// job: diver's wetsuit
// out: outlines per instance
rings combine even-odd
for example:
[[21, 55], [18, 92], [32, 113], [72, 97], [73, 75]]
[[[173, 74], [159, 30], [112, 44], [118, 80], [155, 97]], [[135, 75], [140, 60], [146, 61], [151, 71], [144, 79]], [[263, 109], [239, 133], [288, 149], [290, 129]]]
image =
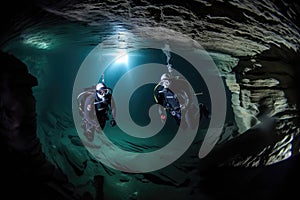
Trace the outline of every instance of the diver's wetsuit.
[[[155, 89], [154, 94], [158, 104], [162, 105], [174, 118], [177, 124], [183, 123], [182, 126], [184, 127], [188, 126], [190, 128], [195, 128], [197, 124], [199, 117], [199, 106], [196, 106], [192, 99], [193, 93], [191, 89], [185, 80], [177, 77], [170, 79], [170, 83], [171, 83], [169, 88], [165, 88], [159, 84]], [[180, 107], [180, 101], [183, 104]], [[183, 120], [180, 119], [183, 118]]]
[[94, 137], [94, 133], [95, 131], [100, 132], [99, 127], [95, 113], [94, 100], [95, 102], [95, 96], [94, 94], [90, 94], [90, 95], [86, 97], [84, 104], [84, 109], [83, 118], [84, 122], [83, 123], [84, 135], [91, 141], [93, 141]]
[[[105, 88], [108, 89], [110, 91], [102, 97], [100, 98], [96, 93], [95, 98], [95, 106], [97, 118], [101, 128], [104, 129], [107, 120], [109, 120], [109, 115], [111, 111], [113, 112], [112, 105], [113, 102], [112, 97], [112, 90], [109, 88]], [[114, 113], [112, 113], [112, 117], [111, 124], [113, 127], [115, 124], [115, 122], [113, 118], [114, 114]]]
[[116, 124], [115, 120], [113, 119], [115, 115], [114, 110], [111, 106], [112, 100], [112, 94], [111, 96], [112, 90], [109, 88], [102, 88], [110, 91], [101, 98], [97, 94], [96, 86], [91, 86], [93, 87], [85, 88], [85, 91], [80, 94], [77, 98], [79, 105], [79, 112], [83, 120], [82, 125], [83, 130], [84, 128], [84, 135], [91, 143], [94, 139], [95, 130], [99, 134], [104, 128], [107, 120], [109, 120], [109, 115], [111, 111], [112, 116], [112, 120], [110, 122], [111, 126], [115, 126]]
[[159, 89], [157, 96], [158, 103], [164, 107], [175, 119], [177, 124], [179, 125], [181, 120], [181, 115], [180, 104], [176, 94], [175, 94], [168, 88], [164, 88], [160, 90]]

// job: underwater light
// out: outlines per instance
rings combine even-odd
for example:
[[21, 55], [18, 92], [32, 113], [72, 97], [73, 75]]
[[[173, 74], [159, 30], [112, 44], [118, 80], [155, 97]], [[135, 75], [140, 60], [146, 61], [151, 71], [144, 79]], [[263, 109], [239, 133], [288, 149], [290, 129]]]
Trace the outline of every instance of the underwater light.
[[25, 44], [29, 45], [38, 49], [50, 49], [54, 41], [51, 37], [52, 36], [40, 34], [35, 34], [37, 35], [25, 35], [23, 40], [24, 44]]
[[116, 63], [128, 63], [128, 55], [126, 54], [121, 56], [116, 60]]
[[115, 63], [120, 64], [127, 64], [128, 62], [128, 55], [126, 54], [121, 56], [115, 61]]

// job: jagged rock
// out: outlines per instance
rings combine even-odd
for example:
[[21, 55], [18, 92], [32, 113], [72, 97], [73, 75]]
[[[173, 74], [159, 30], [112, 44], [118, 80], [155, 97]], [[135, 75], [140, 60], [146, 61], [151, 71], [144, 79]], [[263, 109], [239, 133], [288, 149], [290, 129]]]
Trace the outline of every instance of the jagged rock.
[[[70, 5], [66, 2], [43, 4], [44, 8], [49, 12], [59, 15], [71, 20], [76, 20], [93, 26], [97, 26], [101, 25], [103, 19], [107, 20], [118, 21], [123, 25], [128, 27], [139, 26], [159, 26], [164, 27], [184, 33], [196, 40], [206, 48], [236, 56], [254, 55], [269, 48], [269, 44], [283, 45], [295, 50], [299, 47], [299, 28], [295, 25], [298, 18], [297, 13], [297, 5], [293, 3], [282, 4], [282, 2], [274, 2], [268, 1], [264, 4], [257, 1], [239, 3], [238, 1], [193, 1], [188, 3], [184, 3], [179, 1], [168, 1], [163, 3], [154, 0], [142, 1], [131, 1], [105, 1], [100, 3], [96, 1], [88, 2], [76, 2]], [[281, 12], [286, 12], [290, 15], [282, 15]], [[84, 9], [84, 12], [79, 11]]]
[[32, 87], [37, 85], [37, 80], [29, 73], [25, 64], [12, 55], [5, 53], [1, 51], [0, 56], [0, 60], [2, 68], [0, 78], [0, 117], [1, 155], [4, 164], [1, 167], [1, 178], [3, 189], [3, 195], [8, 196], [13, 199], [21, 198], [40, 199], [66, 199], [75, 200], [80, 198], [75, 192], [73, 185], [69, 183], [67, 176], [58, 168], [49, 161], [42, 150], [42, 146], [36, 132], [37, 128], [36, 122], [35, 99], [32, 93]]
[[[32, 63], [41, 58], [36, 56], [29, 60], [26, 53], [31, 47], [38, 56], [43, 50], [39, 49], [50, 45], [53, 52], [58, 49], [64, 53], [69, 52], [64, 49], [67, 45], [84, 47], [84, 55], [88, 48], [98, 44], [115, 31], [131, 31], [134, 27], [146, 30], [156, 30], [144, 34], [158, 35], [166, 30], [177, 31], [196, 40], [207, 50], [216, 52], [209, 55], [214, 58], [228, 90], [233, 114], [232, 125], [225, 127], [217, 146], [206, 159], [199, 161], [197, 154], [201, 140], [192, 147], [194, 156], [175, 164], [166, 170], [137, 177], [138, 182], [172, 188], [178, 188], [190, 185], [189, 179], [201, 182], [201, 178], [193, 173], [196, 169], [210, 169], [209, 159], [214, 158], [212, 163], [217, 166], [251, 167], [255, 170], [268, 169], [280, 169], [280, 160], [290, 164], [288, 159], [299, 154], [299, 96], [297, 92], [299, 56], [299, 4], [289, 0], [268, 1], [218, 1], [196, 0], [190, 1], [172, 0], [123, 0], [89, 1], [49, 0], [30, 7], [30, 2], [22, 3], [9, 2], [10, 8], [19, 6], [16, 12], [0, 12], [8, 14], [1, 21], [4, 28], [0, 38], [2, 48], [15, 52], [27, 62]], [[46, 151], [51, 160], [66, 171], [74, 169], [70, 174], [76, 180], [87, 178], [83, 174], [100, 173], [109, 178], [115, 175], [114, 171], [99, 163], [84, 151], [78, 140], [71, 136], [77, 134], [69, 129], [73, 124], [71, 111], [63, 111], [60, 102], [53, 99], [46, 101], [52, 105], [41, 106], [49, 115], [45, 111], [38, 114], [46, 116], [39, 118], [47, 125], [40, 127], [42, 140], [50, 150]], [[246, 178], [236, 181], [234, 186], [224, 184], [231, 178], [239, 179], [241, 174], [225, 170], [212, 176], [210, 184], [200, 185], [193, 195], [206, 197], [201, 189], [209, 186], [213, 188], [213, 196], [221, 198], [237, 196], [227, 194], [236, 193], [236, 188], [240, 189], [238, 194], [249, 192], [250, 184], [256, 185], [261, 180], [267, 180], [273, 174], [275, 181], [281, 182], [273, 191], [267, 187], [267, 194], [273, 193], [274, 199], [281, 186], [288, 195], [294, 185], [282, 186], [280, 177], [276, 180], [278, 173], [272, 174], [272, 170], [266, 177], [256, 178], [251, 182]], [[58, 92], [54, 86], [49, 88], [47, 84], [52, 86], [55, 82], [50, 82], [48, 70], [47, 73], [39, 73], [39, 80], [43, 80], [49, 93]], [[286, 172], [289, 178], [293, 178], [297, 168], [293, 168], [292, 172]], [[20, 40], [24, 48], [20, 50], [16, 46]], [[243, 179], [247, 183], [245, 187], [239, 184]], [[70, 21], [76, 24], [76, 29], [69, 25]], [[51, 57], [49, 51], [43, 51], [48, 53], [42, 58]], [[251, 187], [256, 191], [260, 191], [260, 187]], [[56, 80], [63, 79], [54, 73]], [[251, 193], [252, 200], [259, 198]], [[96, 149], [101, 146], [89, 144]], [[29, 38], [36, 40], [28, 43]], [[259, 168], [266, 165], [271, 168]], [[143, 146], [135, 150], [147, 148]], [[105, 30], [99, 28], [105, 25]], [[288, 181], [283, 178], [283, 184]], [[117, 47], [113, 42], [112, 48]], [[72, 54], [69, 58], [77, 56]], [[212, 167], [212, 171], [218, 169]], [[70, 71], [76, 69], [71, 67]], [[47, 99], [46, 94], [43, 100]], [[5, 6], [0, 7], [5, 10]]]
[[76, 146], [83, 146], [82, 142], [78, 136], [69, 136], [69, 138], [72, 144]]
[[157, 172], [147, 173], [142, 176], [145, 176], [141, 180], [145, 179], [148, 180], [153, 183], [160, 185], [170, 186], [177, 187], [183, 187], [187, 186], [188, 181], [191, 177], [192, 176], [179, 168], [173, 165], [171, 165], [165, 170], [161, 170]]
[[[298, 91], [293, 85], [295, 84], [294, 79], [297, 75], [293, 74], [294, 66], [293, 61], [297, 55], [293, 50], [285, 49], [281, 51], [276, 47], [274, 47], [269, 50], [264, 52], [253, 59], [249, 58], [240, 61], [236, 68], [234, 68], [240, 89], [238, 98], [232, 100], [237, 102], [232, 104], [233, 105], [236, 121], [240, 132], [246, 131], [255, 125], [263, 123], [271, 118], [278, 119], [276, 122], [279, 126], [283, 122], [291, 124], [288, 128], [289, 132], [284, 132], [283, 126], [275, 131], [274, 130], [274, 135], [279, 134], [283, 135], [285, 134], [289, 137], [295, 137], [292, 135], [298, 135], [297, 127], [299, 126], [299, 115], [296, 114], [298, 109], [294, 97], [297, 96]], [[270, 161], [266, 163], [272, 163], [280, 161], [280, 158], [284, 160], [292, 155], [291, 151], [284, 150], [280, 151], [273, 146], [266, 146], [266, 149], [261, 152], [257, 156], [252, 155], [251, 157], [256, 160], [269, 154]], [[249, 156], [243, 161], [249, 165], [250, 161]], [[298, 144], [294, 141], [291, 141], [287, 144], [289, 145]], [[277, 151], [277, 159], [274, 159], [275, 153]], [[295, 150], [294, 154], [298, 154]], [[283, 141], [277, 141], [280, 143]]]
[[79, 147], [75, 146], [66, 145], [70, 143], [66, 143], [66, 144], [62, 146], [60, 150], [63, 155], [63, 156], [67, 161], [68, 164], [72, 167], [74, 171], [77, 176], [82, 176], [87, 166], [87, 161], [89, 157], [88, 156], [86, 151], [82, 148], [77, 148]]
[[138, 192], [136, 192], [132, 193], [129, 197], [128, 200], [138, 200]]
[[122, 182], [129, 182], [131, 178], [130, 177], [125, 175], [126, 174], [122, 174], [120, 180]]
[[141, 181], [143, 183], [149, 183], [150, 181], [149, 180], [145, 178], [143, 174], [138, 174], [135, 176], [137, 180]]

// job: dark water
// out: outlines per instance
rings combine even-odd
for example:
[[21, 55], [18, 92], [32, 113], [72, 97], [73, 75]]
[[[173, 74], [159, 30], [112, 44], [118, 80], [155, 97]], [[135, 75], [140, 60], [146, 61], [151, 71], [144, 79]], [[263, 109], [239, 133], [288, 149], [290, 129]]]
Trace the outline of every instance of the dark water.
[[[82, 63], [93, 48], [115, 32], [115, 28], [113, 24], [104, 24], [104, 26], [95, 28], [74, 23], [70, 23], [63, 20], [54, 26], [47, 24], [39, 24], [29, 29], [25, 30], [21, 36], [14, 39], [5, 46], [4, 50], [12, 53], [27, 65], [30, 72], [38, 79], [39, 85], [33, 89], [37, 102], [37, 109], [39, 130], [38, 134], [44, 146], [45, 151], [48, 157], [60, 162], [56, 155], [51, 149], [67, 137], [66, 130], [73, 130], [73, 135], [77, 135], [72, 116], [72, 91], [74, 82], [78, 71]], [[149, 152], [157, 150], [172, 140], [177, 130], [177, 126], [174, 120], [168, 119], [166, 125], [157, 135], [146, 139], [134, 138], [123, 132], [117, 127], [113, 130], [108, 128], [107, 136], [113, 143], [126, 150], [131, 151], [135, 151], [135, 147], [148, 147], [146, 148], [141, 148], [143, 152]], [[166, 57], [161, 49], [142, 49], [128, 55], [128, 66], [123, 66], [123, 64], [113, 64], [106, 69], [105, 74], [105, 81], [108, 86], [113, 88], [116, 83], [127, 71], [144, 63], [151, 63], [166, 64]], [[131, 97], [129, 107], [132, 119], [137, 124], [141, 126], [147, 125], [150, 121], [148, 111], [151, 105], [154, 104], [153, 91], [154, 84], [148, 84], [137, 89]], [[178, 55], [172, 53], [170, 61], [175, 69], [183, 74], [197, 92], [203, 92], [204, 95], [198, 97], [199, 102], [204, 103], [210, 110], [211, 106], [209, 93], [207, 87], [200, 74], [198, 74], [191, 64]], [[144, 198], [157, 198], [154, 191], [166, 192], [162, 197], [167, 198], [176, 197], [176, 192], [170, 187], [167, 192], [163, 190], [164, 186], [150, 184], [151, 190], [145, 190]], [[194, 156], [188, 156], [188, 159], [192, 158], [198, 160], [197, 155], [201, 142], [204, 138], [209, 121], [200, 122], [200, 127], [197, 135], [195, 141], [198, 141], [195, 148], [190, 149]], [[108, 176], [106, 188], [113, 196], [116, 186], [109, 185], [118, 181]], [[234, 123], [230, 103], [230, 94], [227, 90], [228, 106], [227, 121]], [[169, 169], [168, 176], [183, 177]], [[187, 158], [182, 158], [178, 161], [181, 162]], [[131, 191], [132, 187], [123, 190]], [[182, 192], [181, 197], [187, 195]], [[138, 185], [141, 183], [137, 182], [134, 184]], [[80, 182], [75, 177], [74, 180]]]
[[[105, 70], [105, 81], [108, 86], [113, 88], [118, 80], [127, 72], [134, 68], [147, 63], [152, 63], [166, 65], [166, 57], [161, 49], [138, 49], [140, 50], [133, 51], [128, 54], [128, 63], [113, 63]], [[149, 84], [142, 86], [135, 91], [131, 97], [129, 103], [129, 108], [132, 119], [137, 124], [141, 126], [145, 126], [150, 123], [150, 119], [148, 113], [150, 107], [155, 103], [153, 95], [153, 90], [156, 84]], [[152, 144], [157, 148], [152, 148], [145, 151], [153, 151], [163, 146], [171, 140], [177, 132], [178, 127], [172, 118], [168, 118], [167, 122], [163, 129], [159, 133], [152, 137], [145, 139], [132, 138], [121, 130], [109, 132], [107, 136], [113, 141], [125, 140], [129, 142], [141, 145], [142, 144]], [[190, 83], [194, 88], [195, 91], [200, 91], [204, 93], [198, 100], [206, 105], [210, 110], [210, 102], [209, 93], [205, 83], [201, 76], [193, 67], [190, 63], [178, 55], [172, 53], [170, 63], [173, 63], [173, 68], [183, 74], [183, 75]], [[126, 86], [124, 86], [124, 90], [126, 91]], [[166, 67], [165, 72], [168, 72]]]
[[[39, 116], [43, 118], [45, 112], [67, 112], [71, 115], [71, 108], [73, 84], [79, 68], [83, 61], [92, 49], [110, 35], [115, 33], [116, 26], [108, 23], [96, 28], [68, 22], [63, 20], [60, 22], [55, 22], [53, 26], [47, 22], [36, 25], [24, 31], [21, 36], [8, 43], [4, 50], [12, 53], [26, 64], [32, 74], [38, 78], [39, 85], [34, 90], [38, 108], [37, 111]], [[167, 58], [161, 49], [141, 49], [137, 52], [131, 52], [128, 56], [128, 66], [122, 66], [122, 64], [113, 64], [106, 69], [105, 76], [105, 80], [107, 85], [113, 88], [117, 81], [129, 70], [139, 65], [146, 63], [156, 63], [164, 65], [167, 63]], [[190, 63], [178, 55], [171, 53], [171, 57], [170, 62], [173, 66], [173, 68], [183, 74], [190, 83], [196, 92], [201, 91], [204, 95], [198, 96], [198, 101], [203, 103], [210, 109], [210, 99], [207, 87], [201, 76], [193, 67]], [[149, 118], [147, 113], [150, 106], [154, 103], [153, 92], [153, 85], [148, 85], [136, 91], [130, 102], [130, 111], [135, 122], [143, 126], [149, 123]], [[169, 140], [172, 135], [171, 133], [165, 140]], [[174, 122], [170, 122], [170, 127], [174, 126]]]
[[[123, 183], [117, 171], [109, 169], [114, 172], [115, 176], [108, 173], [105, 168], [87, 154], [84, 147], [70, 145], [69, 138], [74, 139], [77, 135], [72, 116], [72, 91], [77, 72], [87, 55], [100, 43], [112, 35], [128, 31], [126, 27], [115, 21], [104, 20], [96, 23], [102, 26], [93, 26], [83, 23], [71, 22], [59, 17], [49, 16], [34, 19], [36, 20], [12, 40], [7, 42], [3, 49], [13, 54], [27, 65], [30, 72], [37, 77], [39, 85], [33, 89], [37, 101], [38, 127], [38, 134], [43, 144], [43, 149], [49, 159], [62, 168], [81, 191], [94, 191], [91, 178], [96, 174], [105, 176], [104, 192], [106, 199], [188, 199], [224, 199], [232, 197], [228, 199], [285, 199], [297, 191], [297, 184], [292, 183], [298, 180], [298, 169], [295, 160], [284, 162], [271, 166], [248, 169], [235, 168], [223, 169], [213, 168], [202, 174], [195, 172], [203, 166], [197, 155], [209, 121], [202, 122], [193, 146], [174, 165], [150, 174], [138, 174], [144, 178], [127, 177], [130, 181]], [[113, 131], [108, 130], [107, 137], [121, 148], [133, 152], [135, 146], [150, 147], [141, 149], [145, 152], [151, 152], [167, 144], [174, 136], [177, 130], [174, 121], [168, 119], [167, 124], [161, 132], [153, 137], [145, 139], [134, 138], [129, 136], [116, 127]], [[166, 64], [166, 57], [160, 49], [156, 50], [141, 50], [134, 55], [129, 55], [129, 68], [119, 65], [109, 67], [106, 72], [106, 83], [113, 88], [118, 79], [130, 69], [143, 63], [157, 63]], [[154, 103], [152, 93], [154, 84], [150, 84], [140, 87], [131, 98], [129, 107], [132, 118], [138, 125], [144, 126], [149, 123], [148, 111], [150, 106]], [[205, 103], [211, 109], [209, 94], [205, 83], [199, 74], [195, 72], [192, 66], [179, 56], [172, 54], [170, 63], [188, 79], [196, 91], [202, 91], [204, 95], [199, 96], [198, 100]], [[78, 177], [65, 160], [66, 155], [81, 167], [83, 163], [88, 163], [83, 176]], [[235, 124], [231, 105], [231, 92], [226, 89], [227, 103], [226, 123]], [[239, 146], [231, 146], [231, 151], [239, 153], [239, 149], [248, 149], [238, 142]], [[67, 154], [60, 155], [64, 146], [71, 147]], [[217, 66], [222, 63], [215, 55], [213, 59]], [[257, 138], [253, 138], [252, 142], [249, 147], [257, 142]], [[20, 23], [26, 23], [26, 19], [21, 18]], [[6, 17], [3, 21], [7, 21], [10, 17]], [[15, 6], [12, 0], [11, 7]], [[249, 138], [245, 137], [244, 143]]]

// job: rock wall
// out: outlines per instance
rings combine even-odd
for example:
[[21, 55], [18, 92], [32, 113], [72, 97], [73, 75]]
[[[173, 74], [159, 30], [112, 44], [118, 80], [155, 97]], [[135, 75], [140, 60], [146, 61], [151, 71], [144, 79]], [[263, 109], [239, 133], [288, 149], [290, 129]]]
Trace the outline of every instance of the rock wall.
[[[277, 163], [293, 156], [299, 154], [299, 103], [298, 88], [300, 32], [299, 26], [299, 4], [289, 0], [245, 1], [232, 0], [226, 1], [218, 0], [214, 1], [198, 0], [187, 1], [175, 0], [145, 0], [71, 1], [50, 0], [38, 2], [32, 7], [10, 1], [10, 9], [19, 8], [2, 18], [4, 30], [1, 34], [1, 47], [20, 34], [24, 34], [27, 27], [33, 27], [43, 22], [54, 26], [58, 25], [56, 20], [63, 18], [69, 21], [92, 27], [102, 26], [105, 21], [118, 27], [106, 32], [115, 31], [120, 28], [129, 32], [132, 28], [155, 27], [161, 27], [183, 33], [200, 43], [206, 50], [227, 54], [225, 58], [217, 54], [215, 56], [217, 60], [225, 60], [218, 66], [227, 86], [231, 93], [231, 104], [234, 114], [235, 124], [226, 126], [217, 148], [207, 159], [217, 160], [217, 165], [252, 167], [258, 167]], [[202, 196], [205, 185], [195, 171], [199, 168], [199, 159], [190, 155], [189, 163], [183, 163], [172, 168], [178, 177], [167, 171], [144, 175], [131, 176], [112, 171], [91, 157], [85, 150], [73, 129], [69, 127], [71, 123], [67, 117], [69, 113], [62, 113], [61, 117], [49, 112], [47, 131], [39, 130], [44, 134], [46, 147], [45, 151], [51, 161], [62, 168], [75, 183], [81, 192], [88, 191], [95, 196], [103, 196], [102, 191], [97, 191], [102, 185], [101, 175], [106, 176], [112, 182], [106, 183], [112, 190], [121, 191], [123, 186], [129, 184], [151, 183], [164, 186], [157, 191], [173, 193], [180, 187], [189, 186], [188, 193]], [[89, 44], [97, 44], [104, 39], [98, 37], [99, 32], [83, 33], [90, 36]], [[223, 176], [219, 174], [209, 186], [213, 186]], [[132, 190], [132, 198], [143, 195]], [[250, 178], [246, 177], [246, 183]], [[195, 184], [198, 180], [200, 185]]]

